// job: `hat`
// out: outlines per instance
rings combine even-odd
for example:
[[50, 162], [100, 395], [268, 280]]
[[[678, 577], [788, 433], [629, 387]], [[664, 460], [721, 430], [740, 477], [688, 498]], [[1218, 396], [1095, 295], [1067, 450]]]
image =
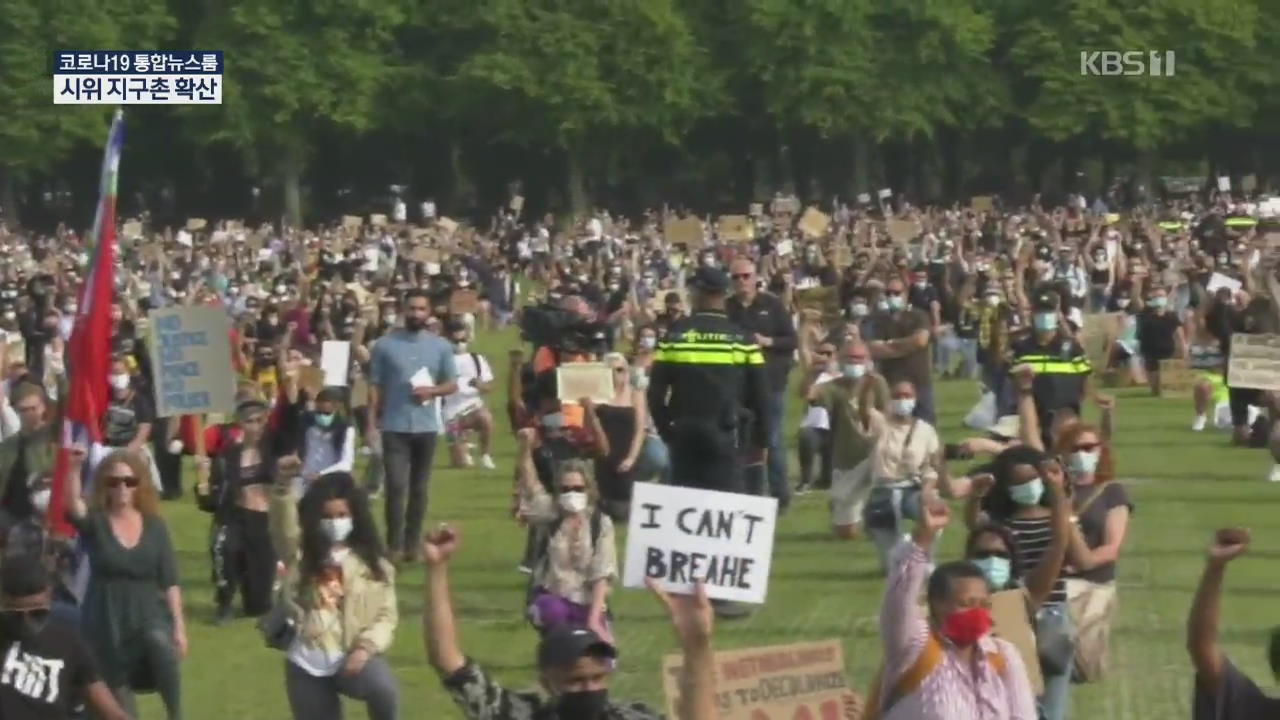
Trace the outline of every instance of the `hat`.
[[727, 273], [718, 268], [704, 266], [697, 269], [689, 281], [690, 286], [703, 292], [720, 293], [727, 292], [730, 286], [730, 279]]
[[539, 644], [537, 652], [537, 663], [540, 668], [560, 668], [573, 665], [580, 658], [589, 654], [613, 658], [617, 658], [617, 650], [613, 645], [605, 641], [595, 631], [585, 628], [577, 628], [566, 626], [561, 626], [544, 636]]

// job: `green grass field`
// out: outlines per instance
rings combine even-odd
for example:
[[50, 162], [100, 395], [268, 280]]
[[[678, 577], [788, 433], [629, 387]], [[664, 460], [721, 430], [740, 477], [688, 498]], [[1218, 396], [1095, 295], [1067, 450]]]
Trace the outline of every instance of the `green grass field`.
[[[1189, 398], [1153, 399], [1136, 390], [1120, 392], [1117, 429], [1118, 473], [1127, 480], [1137, 508], [1120, 566], [1120, 614], [1113, 635], [1113, 675], [1104, 683], [1074, 689], [1072, 717], [1143, 720], [1190, 717], [1191, 673], [1183, 645], [1185, 615], [1202, 566], [1203, 549], [1211, 530], [1230, 523], [1254, 529], [1253, 550], [1230, 569], [1222, 630], [1226, 648], [1237, 664], [1266, 686], [1265, 636], [1280, 619], [1275, 600], [1280, 559], [1280, 486], [1262, 481], [1270, 462], [1263, 451], [1231, 449], [1223, 432], [1191, 433]], [[868, 543], [839, 543], [829, 536], [824, 494], [802, 496], [779, 524], [768, 604], [748, 620], [721, 623], [715, 636], [718, 648], [744, 647], [837, 637], [844, 641], [848, 674], [854, 687], [864, 689], [880, 661], [876, 624], [882, 581], [876, 576], [874, 550]], [[526, 689], [536, 684], [532, 664], [535, 636], [520, 614], [526, 577], [516, 572], [524, 535], [507, 516], [514, 444], [502, 421], [495, 453], [499, 471], [435, 469], [430, 490], [429, 524], [447, 520], [461, 528], [463, 543], [454, 568], [455, 601], [460, 613], [464, 650], [511, 686]], [[190, 720], [287, 718], [282, 655], [265, 648], [248, 619], [214, 629], [206, 543], [208, 520], [189, 498], [164, 507], [179, 552], [192, 652], [183, 667], [185, 716]], [[656, 602], [643, 590], [617, 590], [613, 602], [622, 656], [612, 695], [661, 705], [660, 657], [675, 650], [674, 639]], [[433, 720], [459, 717], [426, 661], [421, 632], [424, 575], [421, 567], [404, 569], [399, 581], [401, 624], [390, 659], [401, 682], [401, 717]], [[956, 381], [939, 385], [943, 435], [950, 441], [966, 436], [959, 420], [975, 398], [975, 385]], [[500, 372], [514, 333], [484, 337], [477, 344]], [[948, 531], [939, 558], [956, 558], [962, 531]], [[152, 695], [142, 701], [143, 717], [162, 717], [159, 701]], [[363, 705], [348, 701], [348, 717], [365, 718]], [[795, 427], [800, 403], [791, 403], [789, 427]]]

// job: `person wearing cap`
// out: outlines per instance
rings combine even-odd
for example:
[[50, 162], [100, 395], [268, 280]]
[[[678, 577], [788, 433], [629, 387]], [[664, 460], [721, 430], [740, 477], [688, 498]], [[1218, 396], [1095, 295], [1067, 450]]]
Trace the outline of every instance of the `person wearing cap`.
[[762, 494], [767, 492], [778, 499], [780, 512], [789, 506], [791, 492], [787, 479], [787, 464], [782, 429], [786, 415], [786, 391], [794, 354], [798, 347], [798, 336], [790, 315], [777, 295], [759, 290], [755, 262], [741, 256], [730, 264], [733, 293], [728, 299], [726, 307], [729, 320], [743, 329], [752, 343], [759, 346], [764, 359], [768, 404], [766, 408], [768, 423], [766, 465], [749, 469], [749, 490]]
[[891, 386], [903, 381], [909, 382], [914, 386], [917, 400], [914, 410], [914, 416], [932, 425], [936, 423], [936, 411], [934, 399], [930, 345], [932, 339], [931, 320], [924, 312], [908, 306], [905, 283], [900, 278], [895, 277], [887, 281], [884, 294], [888, 310], [879, 314], [875, 321], [877, 330], [876, 340], [869, 343], [868, 348], [877, 368]]
[[747, 448], [757, 461], [762, 460], [772, 430], [765, 362], [759, 346], [751, 335], [730, 321], [725, 311], [730, 279], [722, 269], [702, 267], [695, 272], [689, 283], [694, 292], [696, 313], [675, 323], [656, 348], [647, 397], [656, 429], [671, 450], [674, 484], [739, 493], [747, 491], [742, 473], [742, 447]]
[[1033, 321], [1032, 333], [1012, 345], [1012, 369], [1017, 370], [1019, 366], [1029, 366], [1035, 373], [1033, 393], [1042, 431], [1047, 447], [1054, 429], [1053, 418], [1063, 410], [1079, 416], [1082, 403], [1089, 391], [1089, 379], [1092, 372], [1092, 365], [1083, 347], [1061, 323], [1060, 298], [1057, 292], [1043, 287], [1032, 297]]
[[[461, 649], [449, 583], [449, 564], [459, 545], [459, 533], [444, 524], [424, 542], [423, 554], [427, 567], [423, 625], [427, 658], [467, 720], [659, 720], [663, 715], [644, 704], [611, 701], [608, 693], [619, 652], [617, 648], [590, 629], [565, 625], [541, 638], [536, 655], [539, 679], [546, 696], [535, 691], [517, 692], [503, 687]], [[716, 704], [712, 641], [714, 617], [703, 587], [699, 584], [692, 595], [671, 596], [651, 583], [650, 588], [665, 607], [682, 649], [679, 714], [681, 720], [714, 720], [720, 717]]]

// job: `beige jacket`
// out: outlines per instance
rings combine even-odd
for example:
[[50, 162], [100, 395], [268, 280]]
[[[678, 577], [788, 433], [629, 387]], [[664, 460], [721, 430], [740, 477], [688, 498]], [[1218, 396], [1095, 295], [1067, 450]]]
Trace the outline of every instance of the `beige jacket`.
[[281, 592], [281, 599], [288, 604], [290, 615], [297, 624], [299, 639], [305, 644], [333, 652], [349, 652], [360, 647], [371, 654], [384, 654], [392, 645], [398, 621], [394, 568], [385, 560], [380, 561], [386, 581], [375, 580], [367, 564], [354, 553], [349, 553], [342, 562], [344, 599], [338, 612], [321, 607], [317, 587], [299, 574], [301, 531], [297, 511], [298, 496], [294, 491], [277, 489], [272, 490], [269, 513], [271, 538], [277, 556], [286, 564], [287, 572]]

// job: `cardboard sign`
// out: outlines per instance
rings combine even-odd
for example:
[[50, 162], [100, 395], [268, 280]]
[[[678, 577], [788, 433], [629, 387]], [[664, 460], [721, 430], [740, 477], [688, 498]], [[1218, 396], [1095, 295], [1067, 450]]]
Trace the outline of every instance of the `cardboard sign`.
[[136, 220], [131, 220], [124, 223], [121, 232], [122, 237], [126, 239], [133, 239], [143, 237], [142, 223]]
[[1280, 335], [1246, 334], [1237, 333], [1232, 335], [1231, 346], [1228, 369], [1228, 385], [1233, 388], [1252, 388], [1266, 390], [1280, 390]]
[[824, 320], [834, 320], [841, 316], [839, 300], [839, 289], [835, 287], [816, 287], [796, 290], [794, 294], [796, 307], [801, 310], [810, 310], [820, 313]]
[[839, 269], [843, 269], [851, 266], [854, 262], [854, 253], [851, 247], [845, 245], [841, 245], [837, 248], [836, 259], [836, 264]]
[[1190, 393], [1195, 381], [1195, 375], [1186, 360], [1179, 358], [1159, 360], [1159, 388], [1163, 394]]
[[623, 580], [624, 587], [644, 587], [646, 578], [653, 577], [658, 585], [669, 592], [690, 594], [696, 581], [703, 581], [710, 598], [751, 603], [764, 603], [767, 593], [777, 514], [777, 502], [774, 498], [639, 482], [634, 484]]
[[473, 314], [478, 311], [479, 295], [476, 289], [457, 289], [451, 293], [449, 301], [449, 312], [454, 315]]
[[791, 255], [794, 251], [794, 243], [791, 239], [780, 241], [775, 248], [775, 253], [780, 257], [785, 257]]
[[456, 232], [459, 226], [458, 223], [447, 217], [441, 217], [436, 222], [437, 226], [447, 235], [451, 235]]
[[1206, 286], [1206, 291], [1211, 294], [1215, 293], [1220, 288], [1227, 288], [1233, 293], [1242, 289], [1243, 285], [1241, 281], [1218, 272], [1214, 272]]
[[242, 220], [227, 220], [225, 224], [225, 229], [229, 232], [241, 232], [245, 230], [244, 225]]
[[325, 386], [325, 372], [321, 367], [299, 367], [298, 383], [300, 390], [304, 391], [309, 397], [313, 398], [317, 396]]
[[[715, 652], [713, 659], [715, 673], [718, 716], [721, 720], [791, 720], [802, 717], [811, 720], [841, 719], [849, 717], [850, 704], [861, 704], [858, 694], [849, 688], [845, 673], [842, 642], [836, 638], [822, 641]], [[664, 657], [662, 672], [668, 718], [678, 718], [683, 657], [674, 653]]]
[[826, 233], [831, 221], [829, 216], [819, 211], [817, 208], [810, 206], [804, 212], [798, 224], [798, 228], [806, 235], [815, 239], [823, 237]]
[[871, 203], [871, 197], [869, 193], [859, 193], [856, 197], [856, 202], [860, 204], [867, 205]]
[[1255, 174], [1250, 174], [1243, 177], [1240, 184], [1242, 192], [1246, 194], [1252, 194], [1257, 188], [1257, 178]]
[[12, 333], [5, 338], [5, 362], [9, 364], [26, 362], [26, 343], [24, 338], [18, 333]]
[[434, 263], [439, 264], [442, 259], [442, 253], [438, 248], [418, 247], [413, 252], [411, 259], [415, 262], [426, 264]]
[[370, 225], [377, 227], [385, 227], [387, 224], [387, 216], [384, 214], [370, 214]]
[[971, 198], [970, 209], [976, 212], [995, 212], [994, 200], [994, 196], [985, 195], [987, 196], [975, 196]]
[[890, 188], [885, 188], [878, 191], [878, 198], [881, 200], [889, 200], [892, 196], [892, 192]]
[[1220, 192], [1230, 192], [1231, 189], [1230, 176], [1219, 176], [1217, 179], [1217, 187]]
[[701, 247], [703, 243], [703, 228], [702, 223], [697, 217], [687, 217], [689, 218], [677, 219], [669, 218], [663, 225], [664, 238], [669, 245], [683, 244], [690, 249], [696, 249]]
[[517, 195], [512, 197], [508, 206], [510, 210], [517, 214], [521, 213], [525, 200], [523, 196]]
[[1017, 650], [1026, 669], [1034, 695], [1038, 696], [1043, 693], [1043, 678], [1040, 668], [1035, 633], [1031, 623], [1028, 606], [1028, 598], [1025, 590], [1018, 589], [997, 592], [991, 595], [991, 610], [994, 627], [994, 634], [1014, 645]]
[[576, 403], [583, 398], [588, 398], [598, 402], [608, 402], [614, 395], [612, 372], [606, 363], [575, 363], [563, 364], [557, 368], [557, 398], [563, 402]]
[[189, 231], [197, 231], [207, 227], [207, 220], [203, 218], [188, 218], [186, 222], [185, 229]]
[[323, 383], [325, 387], [345, 387], [348, 383], [348, 375], [350, 367], [351, 343], [347, 341], [323, 341], [320, 367], [324, 374]]
[[363, 378], [358, 378], [353, 382], [351, 391], [350, 402], [351, 408], [356, 408], [367, 407], [369, 395], [369, 388], [367, 380]]
[[910, 242], [919, 234], [919, 228], [916, 222], [912, 220], [892, 219], [887, 221], [886, 226], [887, 232], [894, 243], [903, 244]]
[[752, 217], [758, 217], [764, 214], [764, 207], [763, 203], [750, 203], [748, 215]]
[[148, 316], [151, 333], [150, 352], [155, 375], [155, 401], [159, 417], [217, 412], [231, 414], [235, 407], [235, 376], [232, 366], [229, 336], [230, 320], [224, 309], [208, 306], [192, 306], [152, 311]]
[[720, 241], [740, 241], [751, 240], [753, 236], [751, 221], [747, 216], [739, 215], [720, 216], [717, 225], [717, 233]]
[[344, 215], [342, 221], [342, 226], [345, 228], [358, 228], [362, 226], [364, 222], [362, 216]]

